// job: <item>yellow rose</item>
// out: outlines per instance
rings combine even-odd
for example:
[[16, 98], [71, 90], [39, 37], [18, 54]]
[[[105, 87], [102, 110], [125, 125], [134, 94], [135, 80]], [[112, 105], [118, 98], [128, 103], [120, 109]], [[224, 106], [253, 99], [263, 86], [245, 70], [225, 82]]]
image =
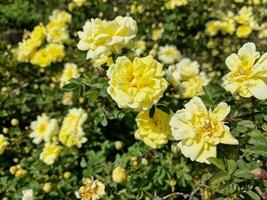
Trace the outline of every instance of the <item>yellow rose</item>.
[[64, 11], [60, 10], [57, 10], [57, 9], [53, 11], [51, 16], [49, 18], [50, 22], [59, 22], [65, 24], [69, 23], [71, 22], [71, 18], [72, 18], [70, 14]]
[[91, 180], [87, 178], [85, 179], [83, 179], [83, 185], [84, 186], [80, 187], [79, 191], [75, 192], [77, 198], [83, 200], [97, 200], [102, 198], [105, 194], [105, 185], [101, 182], [97, 180]]
[[129, 107], [137, 111], [147, 110], [157, 103], [162, 96], [164, 92], [167, 88], [167, 81], [163, 78], [164, 74], [162, 69], [162, 65], [158, 62], [151, 56], [140, 58], [136, 57], [132, 63], [127, 57], [123, 56], [124, 57], [119, 57], [116, 61], [116, 63], [109, 68], [107, 73], [110, 80], [109, 82], [109, 86], [107, 90], [108, 94], [115, 100], [120, 108], [125, 108]]
[[64, 69], [63, 72], [61, 76], [60, 82], [60, 86], [62, 87], [66, 84], [73, 78], [78, 78], [80, 74], [79, 75], [78, 66], [76, 64], [72, 63], [67, 63], [64, 65]]
[[127, 181], [127, 175], [128, 177], [126, 169], [123, 168], [119, 166], [120, 167], [116, 167], [113, 171], [112, 174], [112, 178], [113, 182], [118, 183], [123, 183]]
[[36, 144], [40, 144], [43, 140], [46, 142], [50, 142], [52, 137], [57, 133], [58, 129], [57, 120], [55, 119], [51, 119], [45, 114], [42, 115], [37, 117], [37, 120], [32, 122], [31, 123], [30, 127], [32, 131], [29, 136], [31, 138], [33, 138], [33, 142]]
[[216, 147], [219, 143], [236, 145], [238, 142], [231, 134], [229, 128], [225, 125], [223, 121], [230, 111], [230, 107], [226, 103], [222, 102], [213, 110], [208, 111], [202, 101], [199, 97], [195, 97], [186, 104], [184, 109], [179, 110], [175, 113], [171, 119], [170, 124], [173, 136], [175, 140], [181, 140], [178, 144], [178, 146], [185, 157], [189, 157], [191, 160], [209, 164], [208, 157], [216, 157], [217, 153], [216, 151]]
[[87, 51], [87, 59], [95, 59], [104, 53], [108, 56], [114, 53], [120, 53], [122, 48], [126, 47], [132, 39], [136, 36], [137, 30], [137, 25], [135, 21], [130, 17], [126, 17], [118, 16], [114, 20], [110, 21], [102, 20], [98, 19], [98, 18], [87, 21], [83, 27], [83, 31], [78, 32], [80, 40], [77, 46], [80, 50]]
[[86, 120], [87, 119], [87, 115], [83, 109], [79, 108], [80, 109], [75, 108], [71, 108], [73, 109], [70, 109], [67, 115], [64, 119], [63, 124], [59, 133], [59, 141], [68, 147], [70, 147], [77, 146], [79, 149], [87, 140], [88, 139], [84, 136], [85, 134], [83, 130], [82, 125]]
[[175, 47], [177, 46], [171, 45], [166, 45], [159, 48], [158, 56], [159, 60], [166, 64], [171, 64], [175, 62], [176, 61], [180, 60], [181, 56], [181, 55], [180, 51]]
[[[227, 66], [231, 71], [223, 77], [223, 84], [225, 89], [233, 94], [238, 94], [244, 97], [249, 97], [253, 96], [259, 99], [267, 99], [267, 53], [263, 54], [260, 58], [260, 53], [256, 51], [256, 47], [254, 43], [246, 43], [239, 49], [238, 54], [234, 53], [227, 57], [226, 62], [225, 60]], [[257, 58], [259, 60], [256, 62]]]
[[170, 115], [156, 108], [154, 114], [152, 118], [149, 116], [149, 111], [144, 111], [139, 113], [136, 119], [138, 129], [135, 133], [135, 138], [143, 141], [144, 143], [153, 148], [161, 148], [163, 145], [168, 143], [168, 140], [172, 140], [172, 137], [170, 128], [169, 123], [170, 119]]
[[52, 21], [46, 25], [47, 35], [47, 41], [50, 43], [64, 43], [69, 40], [69, 36], [66, 25], [60, 22], [54, 21]]
[[217, 35], [221, 27], [221, 22], [218, 20], [212, 20], [214, 21], [209, 21], [206, 25], [205, 33], [210, 36], [214, 36]]
[[242, 25], [238, 27], [236, 31], [236, 33], [237, 37], [242, 38], [247, 38], [250, 34], [252, 31], [251, 27], [250, 26]]
[[45, 163], [48, 165], [52, 165], [58, 157], [60, 153], [61, 149], [61, 146], [58, 145], [54, 143], [46, 143], [44, 148], [43, 149], [42, 153], [40, 155], [40, 159]]

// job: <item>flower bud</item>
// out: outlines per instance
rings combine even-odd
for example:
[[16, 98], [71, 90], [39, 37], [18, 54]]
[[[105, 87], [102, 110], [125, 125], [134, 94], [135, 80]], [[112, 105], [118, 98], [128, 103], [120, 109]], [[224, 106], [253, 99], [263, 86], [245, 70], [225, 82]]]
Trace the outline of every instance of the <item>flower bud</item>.
[[47, 193], [49, 193], [52, 189], [52, 184], [49, 182], [48, 182], [44, 184], [43, 187], [43, 191]]
[[122, 184], [123, 183], [127, 181], [127, 172], [124, 168], [120, 167], [116, 167], [113, 171], [112, 174], [112, 178], [113, 182]]
[[11, 125], [14, 126], [18, 126], [19, 124], [19, 120], [15, 118], [11, 119]]

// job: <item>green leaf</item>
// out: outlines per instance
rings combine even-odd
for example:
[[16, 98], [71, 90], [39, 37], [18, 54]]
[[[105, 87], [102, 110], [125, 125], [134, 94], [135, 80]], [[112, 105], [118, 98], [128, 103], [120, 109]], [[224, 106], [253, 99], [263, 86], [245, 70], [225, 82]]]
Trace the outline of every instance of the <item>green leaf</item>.
[[219, 171], [221, 172], [216, 173], [212, 178], [210, 181], [210, 184], [213, 185], [217, 185], [224, 181], [230, 180], [230, 178], [231, 178], [229, 174], [223, 171]]
[[71, 82], [71, 83], [64, 85], [63, 88], [65, 90], [70, 91], [74, 90], [79, 87], [76, 83]]
[[260, 196], [256, 193], [252, 191], [247, 191], [246, 193], [254, 200], [261, 200]]
[[208, 160], [214, 165], [218, 168], [224, 171], [225, 171], [225, 166], [223, 161], [215, 157], [209, 157]]
[[155, 111], [155, 106], [153, 105], [151, 109], [149, 111], [149, 117], [152, 118], [153, 118]]
[[233, 174], [237, 167], [237, 164], [235, 160], [228, 160], [226, 161], [227, 165], [227, 170], [229, 175]]
[[157, 104], [159, 105], [156, 105], [157, 108], [164, 112], [168, 114], [170, 114], [170, 111], [169, 107], [165, 106], [167, 105], [161, 104]]

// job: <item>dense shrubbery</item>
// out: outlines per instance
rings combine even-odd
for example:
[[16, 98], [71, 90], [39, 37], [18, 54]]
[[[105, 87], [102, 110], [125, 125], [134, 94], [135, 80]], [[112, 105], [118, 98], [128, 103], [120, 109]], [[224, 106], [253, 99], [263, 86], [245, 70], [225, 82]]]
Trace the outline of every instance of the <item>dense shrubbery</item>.
[[28, 199], [84, 199], [176, 199], [267, 199], [266, 189], [267, 125], [267, 53], [267, 23], [267, 2], [263, 0], [108, 0], [63, 0], [55, 1], [5, 0], [0, 3], [0, 150], [0, 198], [4, 200]]

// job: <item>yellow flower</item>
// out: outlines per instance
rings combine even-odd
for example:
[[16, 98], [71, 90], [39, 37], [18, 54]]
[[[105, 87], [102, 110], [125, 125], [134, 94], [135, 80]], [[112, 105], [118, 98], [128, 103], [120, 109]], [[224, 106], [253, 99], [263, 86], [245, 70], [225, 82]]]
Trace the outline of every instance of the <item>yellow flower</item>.
[[206, 25], [205, 33], [210, 36], [214, 36], [217, 35], [221, 27], [221, 22], [218, 20], [211, 20], [213, 21], [209, 21]]
[[65, 105], [72, 105], [73, 103], [73, 92], [64, 92], [62, 100], [62, 104]]
[[164, 30], [165, 29], [159, 28], [155, 28], [157, 29], [153, 29], [151, 34], [152, 40], [156, 41], [156, 40], [160, 39]]
[[83, 136], [85, 135], [85, 134], [83, 130], [82, 125], [86, 120], [87, 119], [87, 115], [83, 109], [82, 108], [76, 109], [78, 108], [74, 108], [70, 109], [67, 115], [64, 119], [63, 124], [60, 131], [59, 136], [59, 141], [68, 147], [70, 147], [77, 146], [79, 149], [87, 140], [87, 138]]
[[62, 87], [66, 84], [73, 78], [78, 78], [80, 74], [79, 75], [78, 66], [76, 64], [72, 63], [67, 63], [64, 65], [64, 69], [60, 80], [60, 86]]
[[142, 40], [139, 40], [135, 42], [134, 49], [136, 50], [134, 50], [136, 55], [139, 56], [143, 54], [146, 49], [146, 42]]
[[8, 141], [6, 137], [3, 136], [5, 135], [0, 134], [0, 155], [3, 154], [8, 144]]
[[83, 186], [75, 193], [77, 197], [78, 198], [82, 200], [97, 200], [102, 198], [105, 194], [105, 185], [99, 181], [97, 180], [92, 180], [85, 178], [87, 179], [83, 179]]
[[240, 24], [246, 25], [250, 23], [253, 18], [252, 7], [249, 7], [243, 6], [236, 17], [235, 16], [235, 21]]
[[48, 44], [47, 46], [37, 51], [31, 58], [30, 62], [35, 65], [37, 65], [41, 67], [47, 67], [51, 65], [51, 63], [59, 62], [60, 61], [64, 58], [65, 54], [64, 50], [64, 46], [60, 44]]
[[43, 149], [42, 153], [40, 155], [40, 159], [45, 163], [48, 165], [52, 165], [58, 157], [60, 153], [61, 149], [61, 146], [58, 145], [54, 143], [46, 143], [44, 148]]
[[194, 97], [185, 105], [185, 109], [178, 110], [171, 119], [170, 124], [173, 136], [175, 140], [181, 140], [178, 144], [178, 146], [185, 157], [189, 157], [191, 160], [209, 164], [210, 163], [206, 158], [212, 157], [216, 157], [217, 154], [216, 147], [219, 143], [236, 145], [238, 142], [231, 134], [229, 128], [225, 125], [223, 121], [230, 111], [230, 107], [226, 103], [222, 102], [213, 110], [208, 111], [202, 101], [199, 97]]
[[188, 2], [188, 0], [165, 0], [165, 4], [164, 4], [167, 9], [171, 10], [176, 8], [177, 7], [186, 5]]
[[64, 11], [58, 10], [57, 9], [53, 11], [52, 14], [49, 18], [50, 22], [59, 22], [65, 24], [70, 23], [71, 21], [71, 15], [68, 13]]
[[149, 116], [149, 111], [144, 111], [139, 113], [136, 119], [138, 129], [135, 133], [135, 138], [143, 141], [144, 143], [153, 148], [161, 148], [163, 145], [168, 143], [168, 140], [172, 140], [171, 130], [170, 129], [169, 123], [171, 116], [166, 113], [156, 108], [154, 114], [152, 118]]
[[23, 195], [21, 200], [34, 200], [33, 190], [31, 189], [26, 189], [28, 190], [23, 190], [22, 193]]
[[237, 37], [242, 38], [247, 38], [250, 34], [252, 31], [251, 27], [250, 26], [242, 25], [238, 27], [236, 31], [236, 33]]
[[140, 58], [136, 57], [132, 63], [127, 57], [123, 56], [124, 57], [119, 57], [116, 61], [116, 63], [109, 68], [107, 73], [110, 80], [109, 82], [109, 86], [107, 90], [108, 94], [115, 100], [120, 108], [124, 108], [128, 107], [138, 111], [146, 110], [150, 109], [153, 105], [157, 103], [162, 96], [164, 92], [167, 88], [167, 81], [163, 78], [164, 74], [162, 69], [162, 65], [158, 62], [151, 56]]
[[22, 42], [19, 43], [18, 48], [18, 58], [17, 56], [18, 61], [23, 62], [24, 62], [28, 61], [37, 49], [43, 42], [45, 38], [45, 30], [44, 26], [40, 25], [39, 25], [37, 26], [36, 26], [30, 35], [30, 37]]
[[78, 33], [80, 40], [77, 46], [80, 50], [87, 51], [87, 59], [95, 59], [105, 52], [107, 57], [113, 53], [120, 53], [122, 48], [127, 47], [132, 39], [136, 36], [137, 30], [137, 25], [135, 21], [130, 17], [126, 17], [118, 16], [114, 20], [110, 21], [102, 20], [98, 19], [98, 18], [87, 21], [83, 27], [83, 31], [79, 31]]
[[159, 60], [166, 64], [171, 64], [175, 62], [176, 61], [180, 60], [181, 56], [181, 55], [180, 51], [175, 47], [177, 46], [171, 45], [166, 45], [164, 46], [159, 48], [159, 51], [158, 56]]
[[60, 22], [56, 21], [52, 21], [46, 25], [47, 35], [47, 41], [50, 43], [64, 43], [68, 41], [69, 40], [69, 36], [66, 25]]
[[208, 81], [208, 80], [204, 74], [200, 74], [202, 75], [197, 75], [186, 80], [182, 82], [181, 83], [178, 88], [178, 92], [181, 98], [191, 98], [195, 96], [197, 96], [203, 94], [203, 86], [207, 85]]
[[123, 168], [119, 166], [120, 167], [116, 167], [113, 171], [112, 174], [112, 178], [113, 182], [118, 183], [123, 183], [127, 181], [128, 174], [127, 173], [126, 169]]
[[204, 73], [199, 73], [199, 66], [198, 62], [194, 61], [192, 61], [188, 58], [183, 58], [180, 62], [175, 65], [171, 65], [168, 69], [167, 74], [168, 79], [171, 83], [178, 91], [180, 98], [191, 98], [195, 96], [199, 95], [203, 93], [203, 91], [202, 87], [206, 85], [207, 85], [208, 81]]
[[[223, 79], [224, 83], [223, 84], [225, 89], [233, 94], [238, 94], [244, 97], [249, 97], [253, 96], [259, 99], [267, 99], [267, 53], [263, 54], [260, 58], [260, 53], [256, 51], [256, 47], [254, 43], [246, 43], [239, 49], [238, 54], [234, 53], [227, 57], [226, 64], [230, 71]], [[256, 62], [257, 58], [259, 60]]]
[[76, 5], [79, 7], [83, 6], [87, 1], [88, 0], [73, 0], [73, 1], [75, 4]]
[[32, 122], [30, 126], [30, 127], [32, 130], [32, 131], [29, 136], [29, 137], [33, 138], [33, 142], [36, 144], [38, 144], [42, 142], [40, 141], [50, 142], [51, 138], [57, 133], [58, 129], [57, 120], [55, 119], [50, 119], [46, 114], [42, 114], [42, 115], [37, 117], [37, 120]]

